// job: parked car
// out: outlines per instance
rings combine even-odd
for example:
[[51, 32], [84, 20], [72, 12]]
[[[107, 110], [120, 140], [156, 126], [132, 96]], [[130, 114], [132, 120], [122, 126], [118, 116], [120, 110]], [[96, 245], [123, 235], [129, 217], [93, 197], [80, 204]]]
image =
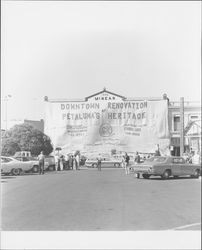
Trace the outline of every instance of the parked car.
[[31, 161], [21, 161], [12, 157], [9, 157], [1, 156], [1, 173], [4, 174], [20, 175], [23, 172], [31, 172], [35, 173], [38, 172], [39, 168], [38, 161], [31, 160]]
[[85, 156], [81, 156], [80, 159], [80, 166], [84, 166], [87, 159]]
[[[45, 156], [45, 159], [44, 170], [48, 171], [52, 171], [55, 170], [55, 160], [54, 156]], [[32, 157], [16, 156], [18, 157], [13, 157], [16, 159], [20, 161], [26, 162], [29, 161], [33, 161], [37, 162], [37, 166], [38, 165], [38, 161], [37, 157]], [[37, 170], [35, 166], [34, 171], [34, 172], [38, 172], [38, 167]]]
[[[102, 167], [121, 167], [121, 161], [120, 159], [106, 158], [102, 158]], [[93, 168], [97, 167], [97, 159], [95, 158], [91, 159], [87, 159], [85, 163], [86, 166], [89, 167], [93, 167]]]
[[199, 164], [194, 164], [186, 163], [184, 159], [185, 158], [180, 157], [168, 156], [155, 156], [157, 157], [152, 157], [148, 159], [143, 163], [137, 164], [133, 166], [134, 172], [137, 178], [139, 178], [141, 173], [143, 178], [148, 178], [151, 176], [160, 176], [164, 179], [167, 179], [172, 176], [174, 177], [183, 176], [187, 176], [188, 175], [192, 177], [197, 178], [200, 176], [201, 170], [201, 165]]
[[55, 169], [55, 164], [56, 166], [55, 161], [55, 157], [53, 156], [45, 156], [45, 159], [44, 170], [49, 171], [54, 171]]

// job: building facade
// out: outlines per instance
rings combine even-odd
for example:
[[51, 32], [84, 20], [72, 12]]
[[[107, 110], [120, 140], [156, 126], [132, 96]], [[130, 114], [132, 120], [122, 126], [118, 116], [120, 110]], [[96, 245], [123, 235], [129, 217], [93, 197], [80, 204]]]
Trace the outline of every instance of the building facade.
[[[189, 102], [185, 101], [184, 104], [184, 151], [187, 152], [197, 152], [197, 151], [201, 152], [201, 103], [199, 102]], [[174, 155], [180, 155], [180, 139], [181, 119], [182, 121], [180, 114], [180, 102], [174, 102], [170, 101], [169, 104], [168, 108], [169, 112], [169, 116], [168, 123], [169, 121], [170, 142], [170, 146], [171, 154]]]
[[[135, 153], [137, 151], [144, 153], [154, 153], [158, 146], [163, 154], [180, 155], [180, 129], [181, 125], [180, 114], [180, 102], [170, 102], [165, 93], [162, 97], [152, 98], [129, 98], [110, 92], [104, 88], [103, 91], [96, 93], [81, 100], [64, 100], [44, 98], [46, 107], [45, 112], [44, 131], [52, 140], [54, 147], [61, 147], [65, 153], [78, 150], [85, 154], [109, 153], [115, 151], [120, 153], [125, 152]], [[184, 134], [185, 150], [190, 151], [201, 151], [201, 110], [200, 103], [184, 102]]]
[[51, 139], [55, 148], [58, 147], [62, 148], [63, 152], [67, 153], [78, 150], [85, 154], [91, 155], [101, 153], [106, 154], [115, 151], [119, 153], [124, 152], [134, 153], [137, 151], [144, 153], [154, 153], [159, 145], [163, 153], [169, 150], [169, 146], [168, 113], [168, 100], [162, 97], [154, 98], [129, 98], [107, 91], [105, 88], [99, 92], [80, 100], [49, 99], [45, 96], [45, 132]]
[[29, 124], [30, 125], [34, 128], [42, 132], [44, 132], [44, 120], [43, 119], [37, 120], [31, 120], [25, 119], [24, 122], [25, 124]]

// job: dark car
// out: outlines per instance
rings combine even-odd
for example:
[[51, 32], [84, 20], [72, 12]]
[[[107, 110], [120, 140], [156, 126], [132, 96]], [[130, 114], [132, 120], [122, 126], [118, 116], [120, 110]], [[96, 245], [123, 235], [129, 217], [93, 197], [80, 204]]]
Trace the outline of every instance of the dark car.
[[80, 159], [80, 166], [84, 166], [87, 159], [87, 157], [83, 156], [81, 156]]
[[181, 176], [186, 176], [188, 175], [194, 178], [198, 178], [200, 176], [201, 170], [201, 164], [194, 164], [186, 163], [186, 162], [183, 157], [165, 156], [155, 156], [148, 159], [143, 163], [134, 165], [133, 167], [136, 177], [139, 178], [141, 174], [143, 178], [148, 178], [151, 176], [160, 176], [164, 179], [167, 179], [172, 176], [174, 177]]
[[44, 170], [49, 171], [54, 171], [56, 166], [55, 167], [56, 163], [55, 165], [55, 160], [54, 156], [45, 156], [45, 163]]

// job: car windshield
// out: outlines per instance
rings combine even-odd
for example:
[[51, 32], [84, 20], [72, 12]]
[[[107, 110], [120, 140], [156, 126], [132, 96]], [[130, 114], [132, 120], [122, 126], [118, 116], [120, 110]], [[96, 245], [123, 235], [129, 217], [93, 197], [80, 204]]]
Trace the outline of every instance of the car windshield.
[[148, 162], [164, 162], [166, 159], [166, 157], [152, 157], [146, 160]]

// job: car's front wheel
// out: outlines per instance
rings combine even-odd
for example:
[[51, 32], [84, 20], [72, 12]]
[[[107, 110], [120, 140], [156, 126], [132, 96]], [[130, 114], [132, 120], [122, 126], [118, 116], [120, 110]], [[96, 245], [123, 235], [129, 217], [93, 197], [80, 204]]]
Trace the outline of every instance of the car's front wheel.
[[135, 173], [135, 176], [138, 180], [140, 177], [140, 173]]
[[39, 170], [39, 166], [35, 166], [37, 165], [33, 166], [32, 171], [32, 173], [37, 173]]
[[171, 174], [170, 170], [165, 170], [162, 176], [160, 176], [164, 179], [168, 179], [171, 175]]
[[114, 166], [118, 168], [119, 166], [120, 168], [120, 164], [119, 163], [115, 163]]
[[95, 164], [94, 162], [92, 165], [93, 168], [96, 168], [97, 166], [96, 162]]
[[195, 174], [190, 177], [194, 178], [199, 178], [200, 174], [200, 170], [198, 169], [196, 169], [194, 173]]
[[11, 174], [15, 176], [20, 175], [21, 171], [21, 169], [15, 168], [11, 170]]
[[148, 179], [150, 178], [150, 175], [148, 174], [142, 174], [143, 178]]
[[55, 166], [54, 165], [50, 165], [48, 168], [49, 171], [54, 171], [55, 170]]

